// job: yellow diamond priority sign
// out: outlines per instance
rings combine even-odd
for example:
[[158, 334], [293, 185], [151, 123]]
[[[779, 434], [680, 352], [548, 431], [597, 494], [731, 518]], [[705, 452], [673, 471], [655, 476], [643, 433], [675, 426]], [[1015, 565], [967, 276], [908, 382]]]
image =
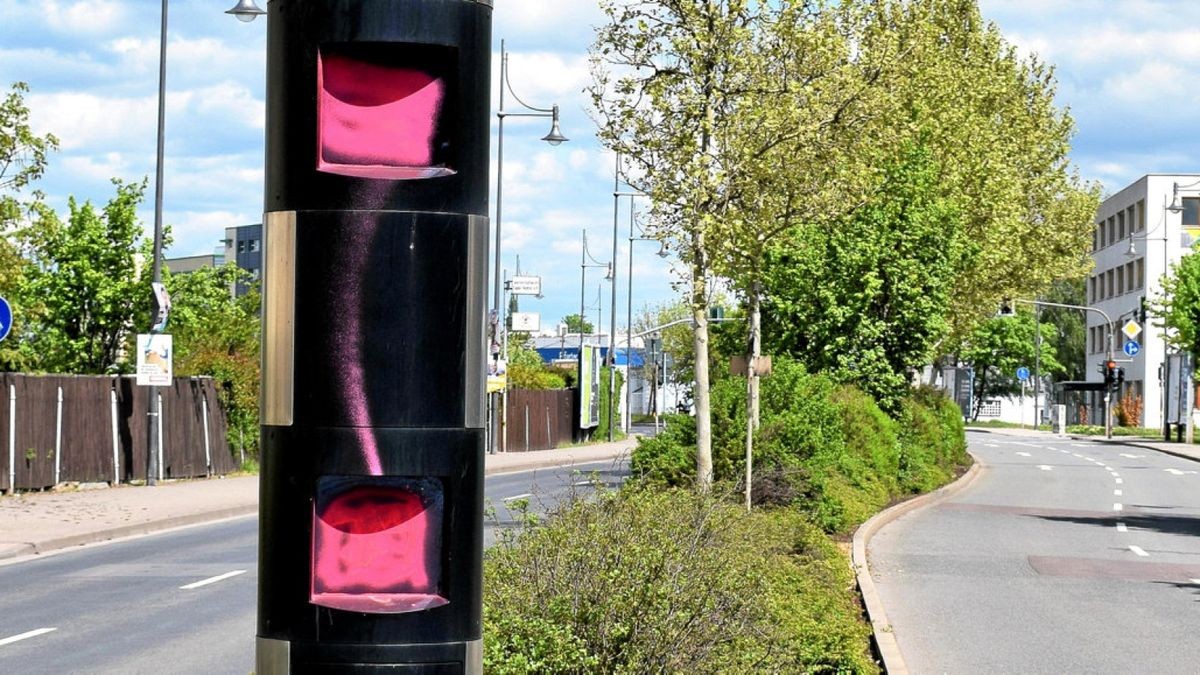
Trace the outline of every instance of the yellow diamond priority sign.
[[1123, 325], [1122, 330], [1129, 340], [1135, 340], [1142, 330], [1142, 327], [1135, 321], [1131, 319]]

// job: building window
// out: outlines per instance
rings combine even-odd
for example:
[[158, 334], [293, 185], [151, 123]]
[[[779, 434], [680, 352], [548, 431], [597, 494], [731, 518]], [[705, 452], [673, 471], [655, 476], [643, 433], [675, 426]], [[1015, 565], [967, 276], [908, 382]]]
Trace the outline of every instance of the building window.
[[249, 242], [249, 252], [260, 252], [260, 239], [250, 239]]
[[1116, 219], [1114, 215], [1108, 219], [1108, 241], [1109, 245], [1116, 243], [1117, 239], [1116, 234], [1117, 230], [1116, 225]]
[[1137, 216], [1137, 227], [1138, 231], [1143, 231], [1146, 229], [1145, 216], [1145, 201], [1140, 199], [1136, 206]]
[[1124, 239], [1126, 235], [1126, 221], [1125, 212], [1123, 211], [1117, 213], [1117, 240]]
[[1144, 288], [1145, 284], [1145, 271], [1144, 258], [1138, 258], [1135, 262], [1135, 278], [1137, 282], [1137, 288], [1140, 289]]
[[1099, 239], [1099, 249], [1104, 249], [1107, 245], [1107, 227], [1105, 221], [1101, 221], [1098, 225]]
[[246, 253], [246, 240], [239, 240], [237, 244], [237, 253]]
[[1195, 227], [1200, 225], [1200, 198], [1182, 198], [1183, 209], [1182, 216], [1182, 225]]
[[249, 271], [250, 278], [253, 282], [259, 280], [260, 276], [260, 268], [252, 268], [247, 271]]

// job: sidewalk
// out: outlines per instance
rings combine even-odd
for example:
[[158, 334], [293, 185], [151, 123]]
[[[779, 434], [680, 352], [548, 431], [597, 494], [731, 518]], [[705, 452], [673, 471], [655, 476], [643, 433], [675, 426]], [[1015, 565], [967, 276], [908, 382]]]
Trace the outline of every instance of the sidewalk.
[[[61, 492], [24, 493], [0, 497], [0, 559], [13, 558], [183, 526], [257, 513], [258, 497], [258, 476], [165, 482], [156, 487], [128, 486]], [[637, 441], [631, 438], [621, 441], [552, 450], [489, 455], [485, 456], [485, 471], [487, 475], [540, 468], [565, 466], [614, 459], [630, 453]]]
[[1168, 442], [1152, 438], [1125, 436], [1114, 436], [1111, 440], [1103, 436], [1077, 435], [1058, 436], [1049, 431], [1015, 428], [1001, 428], [967, 427], [967, 431], [973, 431], [1014, 436], [1036, 436], [1056, 438], [1069, 438], [1075, 440], [1100, 443], [1123, 444], [1141, 448], [1153, 450], [1190, 460], [1200, 462], [1200, 445]]

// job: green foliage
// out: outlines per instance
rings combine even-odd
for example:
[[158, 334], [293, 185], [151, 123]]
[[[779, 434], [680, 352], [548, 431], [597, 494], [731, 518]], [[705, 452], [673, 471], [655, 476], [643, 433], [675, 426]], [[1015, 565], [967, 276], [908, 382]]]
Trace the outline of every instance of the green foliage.
[[591, 334], [594, 330], [594, 325], [590, 322], [585, 320], [578, 314], [570, 314], [562, 318], [562, 323], [566, 324], [568, 333], [583, 334]]
[[528, 346], [526, 334], [510, 333], [507, 352], [507, 379], [509, 388], [514, 388], [535, 390], [562, 389], [566, 387], [566, 383], [561, 373], [546, 366], [537, 351]]
[[[1054, 325], [1054, 335], [1043, 335], [1042, 340], [1050, 342], [1053, 346], [1056, 360], [1065, 368], [1059, 377], [1064, 380], [1081, 381], [1087, 378], [1086, 349], [1087, 330], [1086, 321], [1086, 313], [1077, 309], [1047, 307], [1041, 310], [1042, 322]], [[1081, 306], [1087, 306], [1085, 277], [1055, 281], [1040, 299], [1051, 302]]]
[[248, 284], [250, 275], [231, 263], [215, 268], [203, 268], [187, 274], [166, 274], [164, 278], [172, 299], [172, 308], [167, 329], [172, 334], [175, 352], [174, 363], [176, 374], [181, 376], [204, 375], [213, 377], [217, 385], [219, 398], [228, 420], [228, 437], [231, 448], [241, 448], [253, 457], [257, 453], [260, 374], [260, 321], [259, 317], [260, 297], [256, 287], [238, 299], [230, 293], [236, 283]]
[[[894, 499], [915, 492], [926, 491], [949, 480], [960, 466], [969, 462], [960, 412], [948, 398], [933, 390], [917, 389], [901, 400], [897, 418], [888, 417], [869, 396], [851, 385], [839, 385], [826, 376], [809, 374], [799, 363], [782, 357], [774, 363], [774, 373], [762, 381], [762, 425], [756, 436], [752, 498], [756, 504], [794, 505], [827, 532], [846, 533]], [[640, 439], [632, 457], [633, 474], [651, 485], [688, 486], [695, 480], [694, 437], [691, 417], [672, 416], [665, 432], [654, 438]], [[713, 391], [714, 441], [713, 466], [717, 480], [736, 484], [744, 479], [745, 379], [731, 378], [718, 382]]]
[[675, 490], [626, 491], [591, 502], [577, 501], [562, 506], [544, 525], [504, 538], [486, 553], [484, 589], [485, 671], [498, 673], [789, 672], [877, 673], [867, 650], [869, 627], [859, 619], [848, 562], [833, 544], [795, 512], [761, 511], [751, 514], [718, 499]]
[[37, 230], [30, 235], [27, 257], [32, 263], [19, 295], [34, 309], [27, 336], [27, 347], [39, 357], [32, 367], [39, 371], [86, 374], [114, 373], [128, 368], [121, 358], [125, 339], [139, 326], [149, 328], [149, 265], [138, 265], [139, 253], [142, 260], [150, 259], [149, 241], [143, 240], [135, 212], [143, 197], [146, 183], [128, 184], [115, 179], [116, 194], [99, 213], [89, 201], [81, 205], [71, 197], [69, 221], [61, 223], [53, 212], [43, 209]]
[[1152, 304], [1152, 309], [1160, 327], [1167, 328], [1166, 334], [1168, 343], [1180, 350], [1191, 354], [1194, 359], [1200, 358], [1200, 257], [1188, 255], [1172, 266], [1169, 274], [1163, 278], [1163, 291], [1161, 296], [1155, 298]]
[[930, 361], [936, 346], [946, 333], [950, 293], [964, 254], [957, 211], [939, 192], [940, 170], [923, 147], [908, 147], [886, 171], [883, 187], [862, 208], [828, 228], [803, 228], [793, 239], [776, 247], [767, 258], [765, 279], [767, 352], [793, 354], [815, 372], [823, 372], [839, 382], [851, 382], [875, 397], [884, 409], [895, 412], [915, 370]]
[[31, 262], [23, 256], [23, 247], [31, 233], [31, 226], [46, 209], [40, 192], [34, 191], [29, 199], [21, 198], [20, 193], [43, 175], [47, 165], [47, 154], [58, 147], [58, 140], [51, 134], [36, 136], [28, 124], [29, 111], [23, 100], [29, 89], [25, 83], [16, 82], [0, 104], [0, 236], [0, 287], [0, 295], [14, 304], [14, 325], [8, 339], [0, 344], [0, 370], [13, 371], [32, 369], [39, 355], [30, 348], [24, 337], [29, 334], [28, 324], [38, 315], [40, 307], [35, 298], [27, 298], [20, 293], [27, 283], [27, 275], [31, 268]]
[[[974, 374], [976, 408], [971, 417], [977, 418], [985, 398], [1014, 394], [1020, 392], [1021, 384], [1015, 374], [1019, 367], [1032, 368], [1035, 362], [1037, 330], [1033, 313], [1020, 309], [1015, 316], [993, 318], [980, 324], [972, 333], [959, 351], [960, 358], [974, 369]], [[1042, 343], [1040, 353], [1040, 370], [1047, 375], [1060, 373], [1065, 369], [1057, 360], [1055, 352], [1055, 326], [1044, 321], [1041, 325]]]
[[[620, 409], [621, 405], [620, 394], [624, 378], [622, 373], [606, 366], [601, 368], [600, 377], [599, 406], [599, 425], [593, 434], [592, 439], [607, 439], [609, 427], [609, 410], [613, 409], [613, 422], [615, 426], [613, 436], [614, 441], [625, 437], [620, 428]], [[609, 381], [610, 373], [615, 377], [612, 390], [619, 399], [615, 402], [616, 407], [612, 408], [614, 403], [610, 396]]]

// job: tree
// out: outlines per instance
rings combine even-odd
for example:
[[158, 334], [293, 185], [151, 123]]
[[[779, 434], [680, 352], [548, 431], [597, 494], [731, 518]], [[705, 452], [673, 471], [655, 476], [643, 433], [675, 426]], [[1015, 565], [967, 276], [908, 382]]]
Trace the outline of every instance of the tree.
[[925, 148], [911, 147], [886, 170], [884, 185], [863, 208], [824, 229], [802, 228], [795, 238], [774, 248], [766, 260], [768, 343], [775, 352], [795, 355], [812, 372], [825, 372], [837, 381], [854, 383], [875, 398], [884, 410], [896, 414], [916, 369], [929, 362], [936, 344], [946, 335], [950, 295], [964, 249], [958, 209], [938, 192], [939, 168]]
[[29, 233], [24, 229], [45, 209], [40, 192], [34, 191], [30, 199], [23, 200], [19, 193], [43, 175], [48, 162], [47, 154], [58, 147], [58, 139], [51, 134], [40, 136], [33, 133], [28, 123], [29, 111], [24, 102], [24, 95], [30, 90], [25, 83], [16, 82], [0, 104], [0, 235], [0, 296], [15, 302], [13, 331], [8, 339], [0, 344], [0, 370], [14, 371], [29, 368], [37, 357], [27, 349], [22, 336], [26, 331], [24, 325], [36, 315], [37, 305], [26, 303], [20, 295], [30, 263], [22, 254], [21, 243]]
[[1177, 263], [1171, 266], [1170, 272], [1163, 277], [1161, 295], [1152, 300], [1151, 309], [1160, 328], [1166, 328], [1166, 340], [1172, 346], [1192, 355], [1193, 359], [1200, 358], [1200, 256], [1186, 255]]
[[248, 443], [251, 456], [256, 454], [258, 431], [258, 408], [260, 377], [260, 295], [253, 284], [250, 292], [235, 298], [231, 292], [236, 283], [248, 284], [250, 274], [230, 262], [220, 267], [202, 268], [188, 274], [165, 274], [164, 279], [173, 301], [167, 331], [173, 336], [175, 372], [180, 376], [212, 376], [217, 384], [220, 400], [228, 418], [230, 446], [246, 449]]
[[738, 115], [736, 100], [746, 88], [747, 63], [755, 48], [750, 34], [762, 8], [750, 0], [664, 0], [627, 3], [614, 0], [601, 0], [608, 23], [600, 27], [592, 50], [594, 79], [590, 89], [598, 116], [600, 140], [634, 167], [629, 184], [650, 196], [652, 205], [647, 232], [660, 240], [670, 240], [687, 267], [688, 305], [692, 318], [692, 339], [695, 358], [695, 399], [697, 439], [697, 486], [706, 491], [712, 483], [712, 446], [708, 360], [708, 285], [712, 271], [710, 234], [725, 223], [731, 207], [728, 176], [721, 152], [721, 138]]
[[892, 122], [904, 137], [922, 139], [942, 165], [940, 183], [945, 195], [959, 205], [972, 255], [963, 258], [951, 298], [951, 330], [961, 338], [989, 314], [1002, 297], [1033, 297], [1055, 280], [1080, 276], [1091, 267], [1089, 252], [1092, 222], [1099, 200], [1099, 186], [1082, 183], [1068, 161], [1069, 143], [1075, 127], [1069, 114], [1056, 106], [1054, 70], [1034, 57], [1022, 59], [994, 25], [983, 21], [975, 0], [923, 0], [908, 2], [882, 2], [876, 16], [882, 33], [896, 39], [896, 68]]
[[51, 210], [41, 209], [41, 221], [28, 238], [30, 266], [21, 296], [35, 299], [45, 308], [29, 331], [27, 346], [38, 355], [38, 370], [71, 373], [113, 373], [122, 370], [122, 346], [136, 325], [135, 318], [150, 321], [143, 309], [149, 287], [149, 266], [139, 262], [151, 259], [150, 242], [141, 237], [142, 229], [136, 218], [136, 209], [143, 197], [147, 182], [128, 184], [114, 178], [117, 194], [98, 212], [90, 202], [78, 203], [73, 197], [69, 201], [69, 219], [63, 224]]
[[[989, 397], [1011, 395], [1021, 392], [1021, 382], [1015, 377], [1019, 367], [1032, 368], [1035, 358], [1036, 327], [1033, 313], [1022, 309], [1013, 317], [995, 317], [979, 325], [959, 351], [960, 358], [974, 369], [975, 403], [972, 418], [977, 420], [984, 400]], [[1042, 341], [1040, 350], [1041, 368], [1044, 373], [1053, 374], [1062, 373], [1063, 367], [1056, 359], [1052, 342]], [[1055, 329], [1051, 323], [1041, 323], [1042, 336], [1053, 338]]]
[[579, 314], [570, 314], [562, 318], [562, 322], [567, 326], [567, 333], [586, 334], [592, 334], [594, 330], [593, 324], [589, 321], [583, 320]]
[[[1047, 307], [1041, 309], [1042, 320], [1055, 326], [1056, 337], [1043, 335], [1043, 340], [1049, 340], [1053, 346], [1056, 359], [1063, 367], [1062, 379], [1076, 381], [1086, 380], [1087, 374], [1086, 351], [1087, 328], [1085, 312], [1077, 309]], [[1080, 306], [1087, 306], [1085, 277], [1055, 281], [1039, 299], [1050, 302]]]

